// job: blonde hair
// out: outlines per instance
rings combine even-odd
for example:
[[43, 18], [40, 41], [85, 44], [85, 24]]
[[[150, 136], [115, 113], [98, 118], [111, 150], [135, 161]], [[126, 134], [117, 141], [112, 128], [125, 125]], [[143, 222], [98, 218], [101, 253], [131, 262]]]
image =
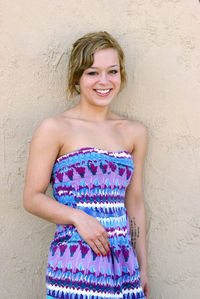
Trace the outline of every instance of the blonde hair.
[[120, 91], [122, 90], [126, 82], [126, 75], [124, 63], [124, 53], [118, 42], [108, 33], [105, 31], [101, 31], [99, 32], [95, 32], [87, 34], [80, 38], [73, 44], [73, 48], [70, 55], [69, 59], [68, 68], [68, 75], [67, 90], [71, 95], [76, 95], [80, 93], [76, 88], [76, 85], [83, 73], [85, 69], [89, 68], [93, 64], [94, 58], [94, 54], [97, 50], [111, 48], [115, 49], [118, 53], [119, 61], [120, 65], [121, 81]]

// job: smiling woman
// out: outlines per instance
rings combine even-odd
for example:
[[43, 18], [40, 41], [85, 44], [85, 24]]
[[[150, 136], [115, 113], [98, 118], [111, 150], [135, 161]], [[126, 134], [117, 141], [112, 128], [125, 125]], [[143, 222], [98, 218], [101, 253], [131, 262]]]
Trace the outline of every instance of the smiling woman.
[[[111, 67], [118, 67], [117, 72], [121, 71], [120, 72], [121, 78], [121, 83], [120, 90], [122, 90], [126, 82], [126, 75], [124, 63], [124, 54], [122, 49], [118, 42], [114, 39], [111, 35], [104, 31], [105, 32], [96, 32], [87, 34], [81, 38], [76, 41], [73, 45], [73, 49], [70, 56], [68, 68], [68, 89], [72, 95], [79, 93], [81, 91], [77, 91], [75, 87], [75, 83], [78, 82], [84, 71], [84, 70], [88, 70], [91, 76], [96, 74], [96, 68], [93, 64], [95, 51], [96, 52], [102, 49], [114, 49], [117, 53], [117, 57], [118, 63], [110, 66]], [[115, 73], [117, 70], [110, 70], [111, 73]]]
[[[123, 52], [117, 41], [108, 32], [97, 32], [85, 35], [74, 43], [69, 62], [68, 75], [68, 89], [71, 95], [79, 94], [80, 98], [77, 104], [70, 109], [54, 117], [46, 119], [42, 122], [36, 131], [31, 142], [24, 192], [24, 206], [26, 210], [33, 214], [56, 224], [57, 226], [54, 238], [50, 245], [46, 275], [46, 291], [47, 299], [59, 298], [66, 299], [90, 299], [120, 298], [127, 299], [148, 299], [150, 290], [148, 280], [145, 235], [145, 213], [142, 195], [142, 171], [147, 145], [147, 128], [138, 121], [128, 119], [110, 110], [110, 104], [124, 86], [126, 81]], [[49, 183], [52, 184], [54, 200], [45, 194]]]
[[[112, 48], [104, 49], [97, 50], [94, 54], [94, 61], [91, 67], [90, 67], [83, 72], [79, 80], [80, 91], [82, 100], [85, 101], [95, 101], [93, 102], [99, 101], [101, 97], [106, 100], [106, 104], [109, 104], [112, 100], [118, 93], [120, 89], [121, 83], [121, 78], [119, 61], [118, 54], [116, 50]], [[101, 106], [104, 103], [101, 98]]]

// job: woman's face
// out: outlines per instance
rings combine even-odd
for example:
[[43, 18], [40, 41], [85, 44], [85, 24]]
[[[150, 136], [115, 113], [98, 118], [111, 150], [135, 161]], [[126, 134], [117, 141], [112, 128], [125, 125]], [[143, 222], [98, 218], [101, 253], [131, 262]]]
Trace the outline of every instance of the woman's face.
[[94, 61], [92, 66], [84, 71], [79, 81], [80, 91], [81, 100], [85, 100], [90, 103], [102, 106], [110, 104], [112, 100], [118, 93], [120, 89], [121, 81], [120, 66], [119, 61], [118, 54], [116, 50], [112, 48], [97, 50], [94, 54]]

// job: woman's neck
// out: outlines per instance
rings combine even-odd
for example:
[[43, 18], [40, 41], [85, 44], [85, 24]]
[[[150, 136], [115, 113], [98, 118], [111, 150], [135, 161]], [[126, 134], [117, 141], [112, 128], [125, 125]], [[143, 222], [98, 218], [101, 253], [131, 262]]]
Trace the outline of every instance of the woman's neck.
[[85, 120], [98, 122], [105, 121], [109, 119], [111, 119], [112, 112], [110, 111], [110, 107], [108, 106], [97, 106], [84, 103], [84, 104], [79, 101], [79, 103], [75, 106], [74, 107], [74, 112], [76, 112], [78, 118], [85, 119]]

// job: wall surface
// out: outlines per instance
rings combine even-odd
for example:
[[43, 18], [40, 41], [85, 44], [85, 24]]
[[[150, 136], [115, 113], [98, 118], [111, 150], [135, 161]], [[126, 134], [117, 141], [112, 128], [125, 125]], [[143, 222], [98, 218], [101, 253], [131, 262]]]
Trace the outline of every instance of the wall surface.
[[[66, 65], [72, 42], [85, 33], [100, 30], [107, 30], [118, 39], [125, 51], [128, 76], [128, 83], [126, 89], [112, 104], [113, 110], [126, 116], [140, 121], [147, 126], [149, 134], [149, 143], [144, 168], [144, 197], [147, 213], [147, 235], [149, 274], [152, 292], [150, 299], [176, 299], [197, 298], [199, 294], [200, 268], [200, 149], [200, 123], [199, 118], [200, 104], [200, 4], [198, 0], [79, 0], [28, 0], [0, 0], [1, 17], [0, 75], [1, 81], [0, 136], [1, 154], [0, 152], [1, 178], [0, 217], [1, 221], [0, 232], [0, 298], [27, 299], [45, 298], [45, 275], [48, 250], [56, 226], [25, 212], [22, 206], [22, 196], [29, 144], [34, 131], [42, 120], [71, 107], [75, 101], [68, 101], [65, 94], [66, 76]], [[51, 196], [51, 188], [47, 193]]]

